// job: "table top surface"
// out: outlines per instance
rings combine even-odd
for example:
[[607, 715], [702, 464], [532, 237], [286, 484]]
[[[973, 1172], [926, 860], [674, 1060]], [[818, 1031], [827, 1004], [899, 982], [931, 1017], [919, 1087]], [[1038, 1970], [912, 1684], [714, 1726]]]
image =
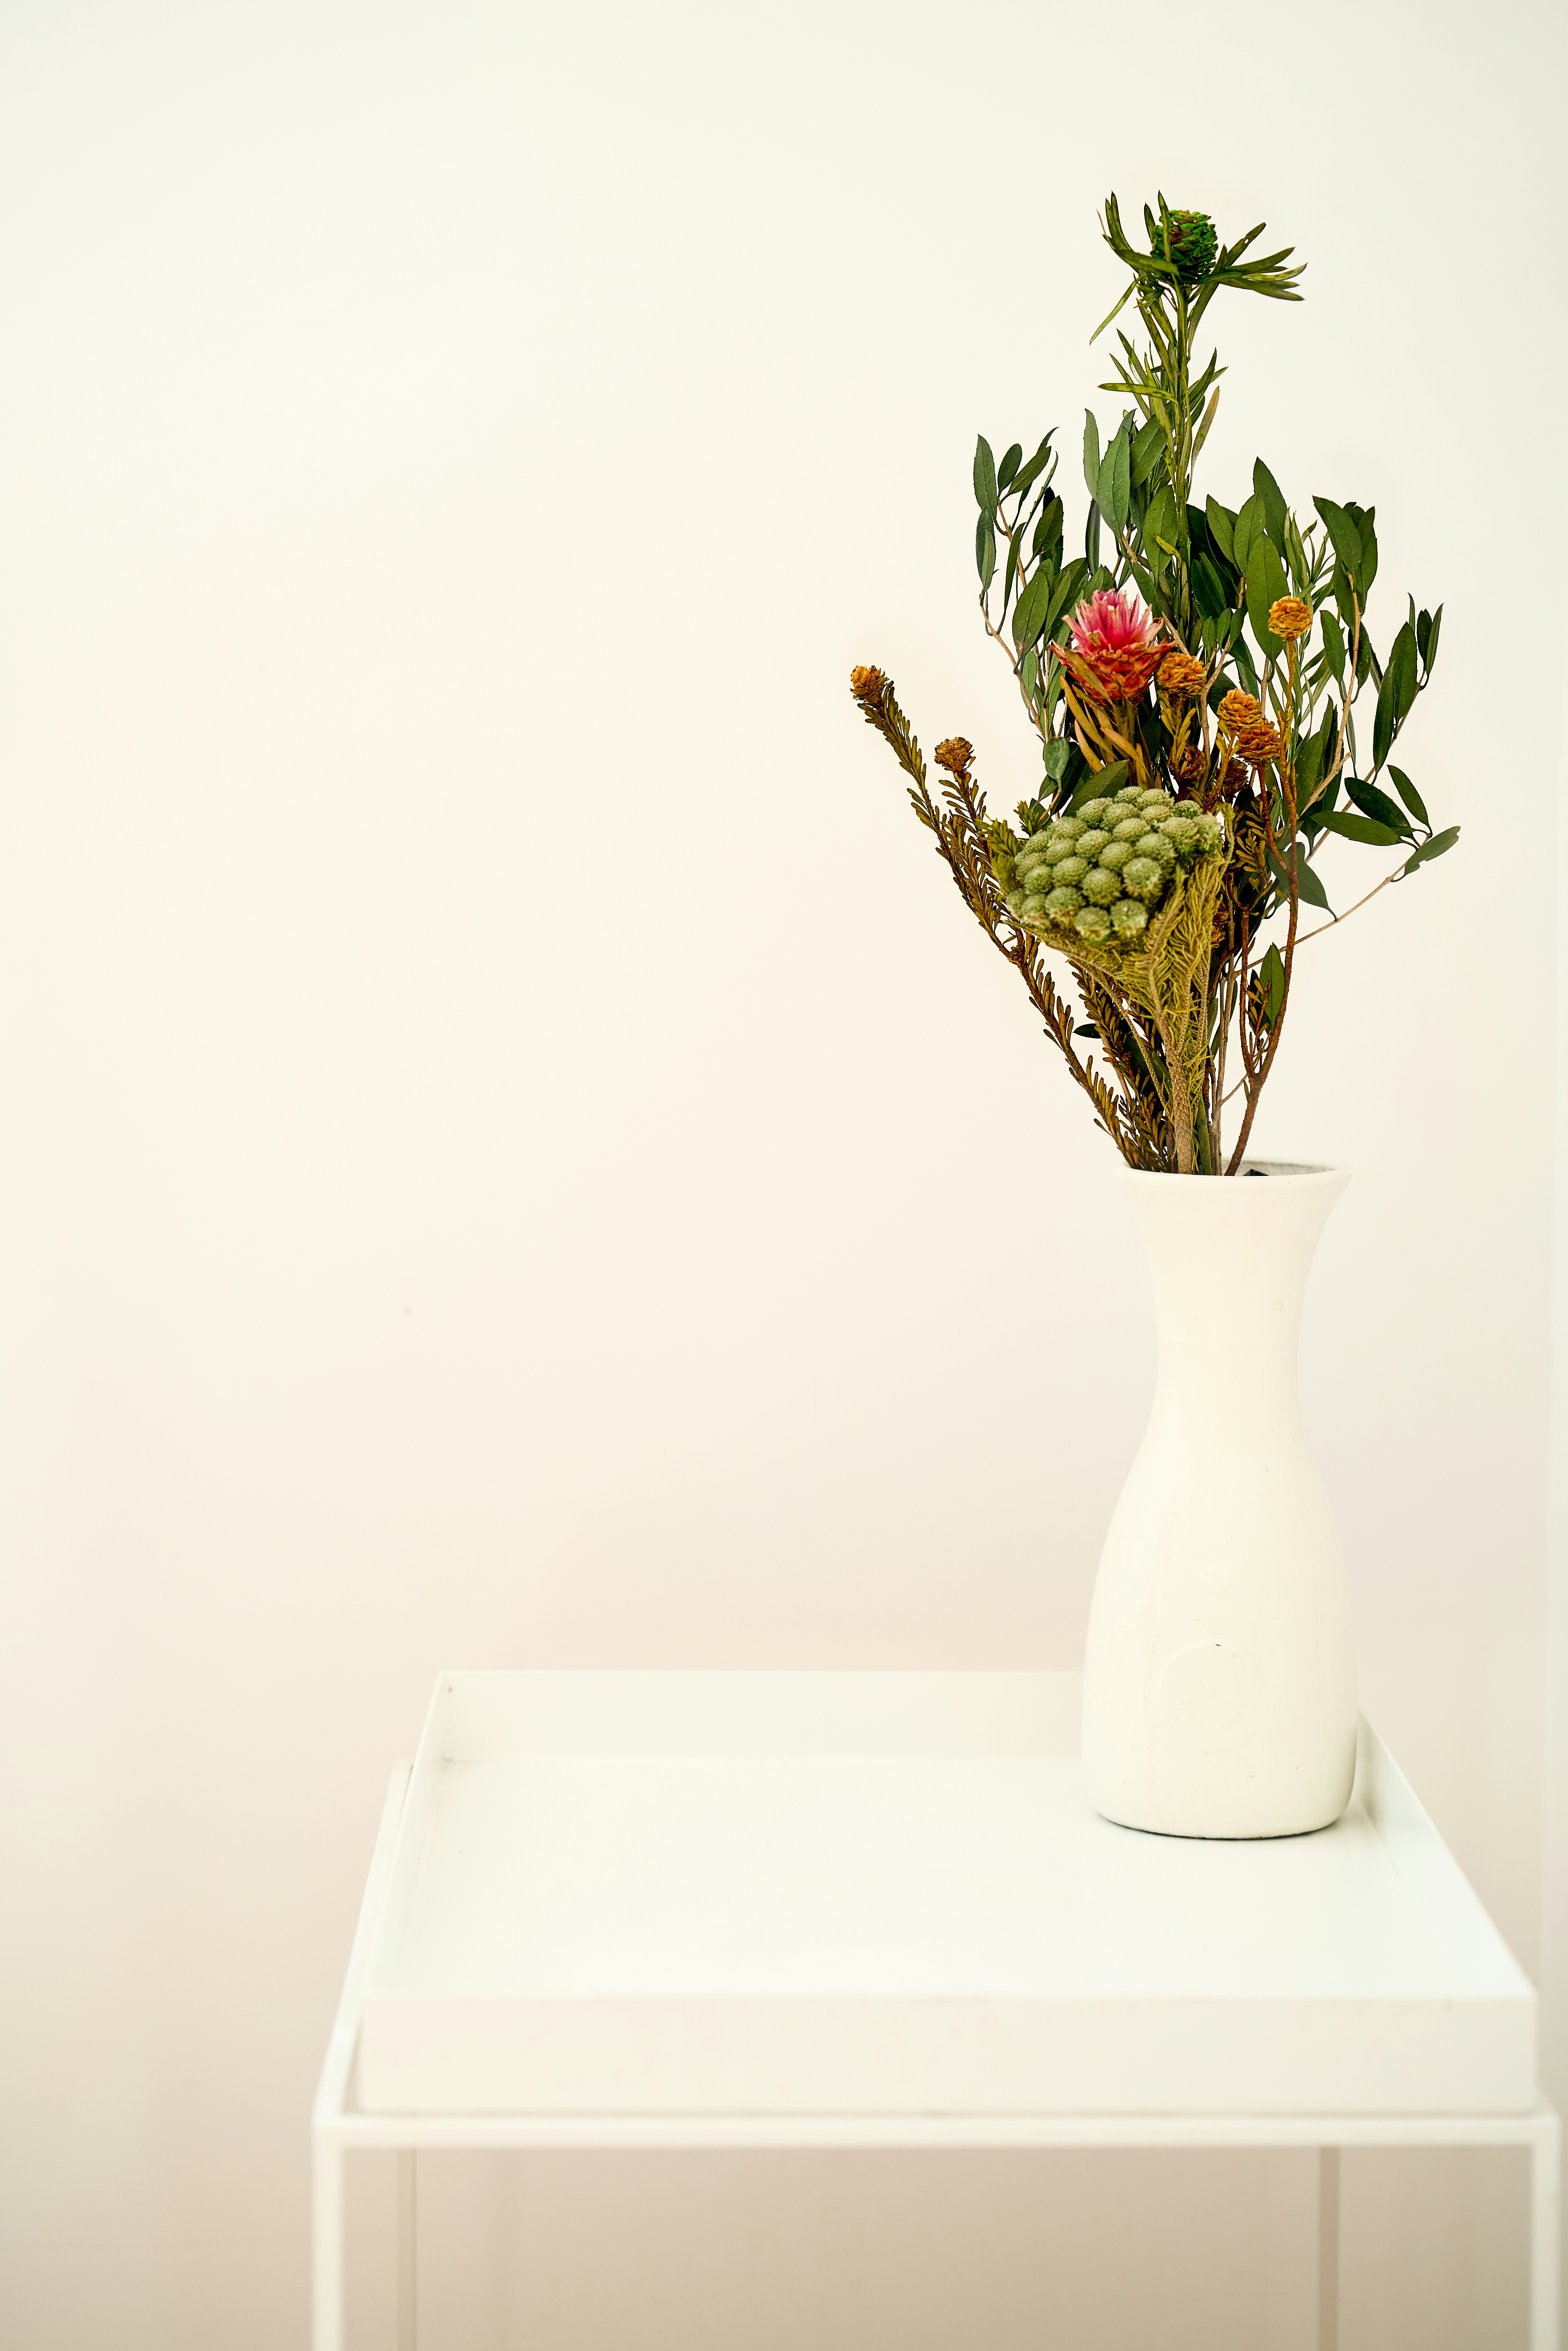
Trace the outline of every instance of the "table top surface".
[[444, 1674], [427, 1718], [359, 1990], [362, 2064], [381, 2103], [601, 2104], [623, 2082], [628, 2100], [788, 2098], [784, 2050], [814, 2097], [915, 2095], [1003, 2101], [1031, 2078], [1044, 2098], [1127, 2099], [1136, 2067], [1167, 2103], [1208, 2064], [1260, 2086], [1279, 2052], [1279, 2096], [1298, 2104], [1327, 2064], [1367, 2083], [1385, 2053], [1388, 2098], [1519, 2105], [1533, 2090], [1534, 1992], [1397, 1770], [1364, 1725], [1352, 1805], [1333, 1828], [1293, 1839], [1235, 1842], [1158, 1837], [1108, 1823], [1086, 1802], [1075, 1750], [1080, 1677], [1048, 1674]]

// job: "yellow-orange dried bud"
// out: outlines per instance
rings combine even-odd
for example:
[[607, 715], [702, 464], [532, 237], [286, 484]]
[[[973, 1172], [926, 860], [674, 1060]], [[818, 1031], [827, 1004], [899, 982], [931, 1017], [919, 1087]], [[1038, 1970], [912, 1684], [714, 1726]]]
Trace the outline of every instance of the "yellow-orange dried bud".
[[1208, 762], [1202, 749], [1195, 746], [1183, 750], [1171, 761], [1171, 773], [1179, 783], [1189, 785], [1198, 782], [1206, 774]]
[[1283, 750], [1282, 739], [1277, 727], [1266, 720], [1260, 720], [1240, 730], [1236, 739], [1236, 747], [1242, 758], [1256, 768], [1280, 758]]
[[1268, 626], [1272, 634], [1285, 642], [1296, 640], [1309, 632], [1312, 624], [1312, 612], [1309, 604], [1300, 598], [1288, 596], [1273, 602], [1268, 610]]
[[1178, 648], [1167, 653], [1159, 669], [1158, 677], [1161, 687], [1173, 697], [1191, 697], [1201, 694], [1207, 682], [1207, 673], [1204, 664]]
[[938, 765], [956, 778], [964, 777], [973, 758], [973, 747], [965, 737], [947, 738], [936, 746], [934, 755]]
[[1233, 734], [1249, 725], [1256, 723], [1262, 718], [1261, 705], [1257, 697], [1236, 687], [1226, 693], [1219, 705], [1218, 715], [1222, 724]]
[[1235, 794], [1249, 784], [1249, 771], [1241, 760], [1233, 758], [1228, 762], [1222, 780], [1222, 789], [1228, 793]]
[[876, 667], [857, 666], [852, 670], [851, 678], [852, 690], [856, 696], [863, 701], [872, 701], [879, 697], [886, 682], [883, 674]]

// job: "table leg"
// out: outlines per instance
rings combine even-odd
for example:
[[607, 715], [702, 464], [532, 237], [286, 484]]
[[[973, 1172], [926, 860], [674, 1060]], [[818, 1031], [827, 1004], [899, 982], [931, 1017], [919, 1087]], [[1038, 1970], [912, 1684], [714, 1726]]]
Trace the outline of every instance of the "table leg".
[[1559, 2351], [1560, 2231], [1560, 2125], [1556, 2115], [1543, 2116], [1531, 2144], [1530, 2351]]
[[337, 2142], [317, 2137], [312, 2149], [312, 2351], [344, 2351], [343, 2149]]
[[400, 2149], [397, 2155], [397, 2351], [417, 2351], [417, 2250], [416, 2152], [413, 2149]]
[[1338, 2147], [1325, 2147], [1319, 2149], [1318, 2230], [1318, 2351], [1338, 2351], [1339, 2328], [1340, 2152]]

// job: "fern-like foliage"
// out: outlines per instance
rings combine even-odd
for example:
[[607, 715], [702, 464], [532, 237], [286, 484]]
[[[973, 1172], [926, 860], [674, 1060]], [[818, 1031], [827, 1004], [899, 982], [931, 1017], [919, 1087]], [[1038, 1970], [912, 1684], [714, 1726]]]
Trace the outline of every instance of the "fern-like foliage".
[[1110, 970], [1069, 958], [1082, 1004], [1098, 1036], [1115, 1084], [1076, 1050], [1074, 1009], [1052, 982], [1040, 942], [1009, 914], [995, 870], [984, 794], [968, 772], [945, 775], [938, 795], [930, 789], [923, 754], [887, 679], [872, 671], [855, 695], [864, 719], [889, 743], [909, 779], [908, 796], [916, 818], [932, 836], [965, 903], [998, 951], [1018, 971], [1051, 1036], [1093, 1106], [1097, 1120], [1130, 1165], [1153, 1171], [1171, 1167], [1170, 1081], [1155, 998], [1129, 995]]

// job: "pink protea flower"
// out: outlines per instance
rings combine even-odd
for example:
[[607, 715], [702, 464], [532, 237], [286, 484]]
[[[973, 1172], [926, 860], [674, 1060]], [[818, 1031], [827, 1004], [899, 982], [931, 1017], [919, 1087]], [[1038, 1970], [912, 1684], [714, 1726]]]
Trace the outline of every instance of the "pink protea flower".
[[1090, 697], [1100, 703], [1124, 702], [1142, 696], [1167, 649], [1163, 636], [1164, 623], [1156, 623], [1129, 590], [1103, 590], [1082, 601], [1070, 618], [1072, 648], [1052, 647]]

